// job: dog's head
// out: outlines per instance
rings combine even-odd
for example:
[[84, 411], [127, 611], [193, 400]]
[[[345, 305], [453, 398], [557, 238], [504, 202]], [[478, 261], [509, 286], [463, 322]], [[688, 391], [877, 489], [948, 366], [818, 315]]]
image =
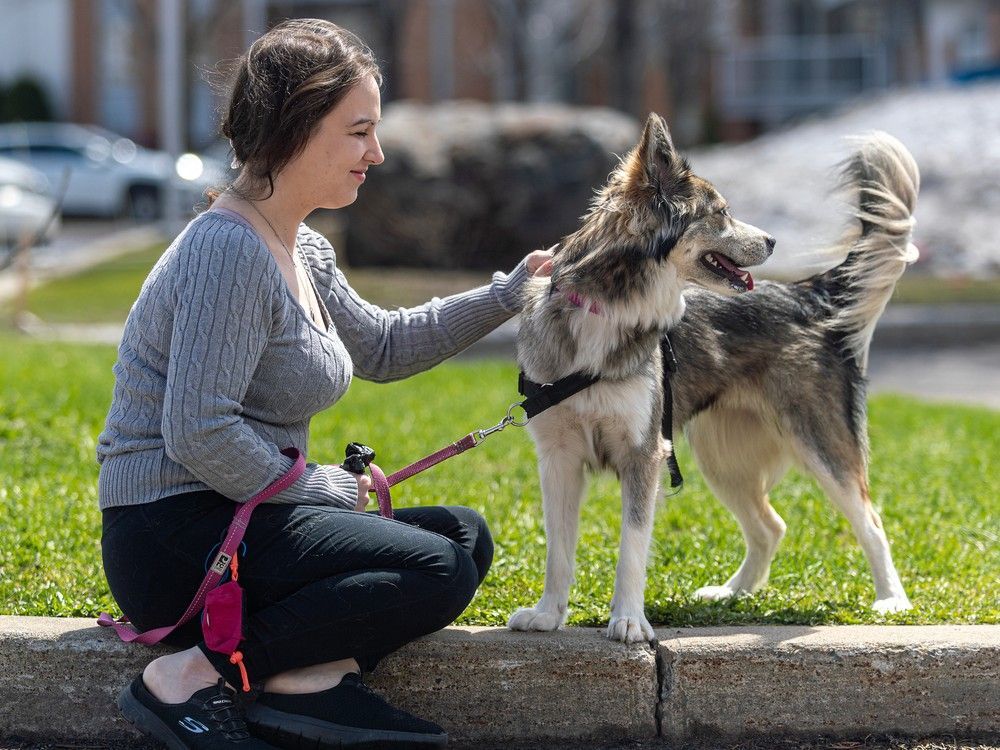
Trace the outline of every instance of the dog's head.
[[[763, 263], [772, 253], [775, 240], [764, 231], [731, 217], [726, 202], [710, 182], [696, 176], [674, 147], [665, 121], [657, 115], [650, 113], [637, 146], [625, 156], [597, 196], [580, 229], [564, 242], [567, 253], [561, 264], [572, 281], [599, 283], [584, 267], [604, 270], [604, 296], [622, 288], [635, 288], [635, 277], [649, 281], [659, 270], [672, 270], [680, 283], [694, 283], [719, 293], [738, 294], [753, 288], [753, 277], [743, 267]], [[618, 255], [600, 262], [597, 256], [610, 254]]]

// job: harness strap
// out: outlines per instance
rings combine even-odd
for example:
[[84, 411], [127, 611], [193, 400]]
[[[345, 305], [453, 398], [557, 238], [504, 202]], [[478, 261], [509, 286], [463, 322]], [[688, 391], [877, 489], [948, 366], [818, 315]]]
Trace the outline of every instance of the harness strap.
[[667, 466], [670, 474], [671, 488], [677, 488], [683, 486], [683, 477], [677, 461], [672, 437], [673, 423], [673, 398], [671, 384], [672, 375], [677, 371], [678, 365], [668, 333], [664, 333], [660, 343], [661, 355], [663, 363], [663, 372], [664, 400], [661, 424], [661, 435], [671, 443], [671, 452], [667, 459]]
[[[518, 392], [527, 398], [520, 404], [529, 419], [575, 394], [598, 382], [599, 378], [582, 372], [574, 373], [552, 383], [540, 384], [527, 379], [523, 371], [519, 373]], [[677, 488], [683, 486], [683, 477], [673, 447], [672, 431], [673, 427], [673, 400], [671, 384], [671, 376], [678, 370], [678, 365], [669, 336], [666, 332], [660, 340], [660, 347], [664, 371], [664, 401], [661, 419], [661, 435], [671, 443], [671, 452], [666, 461], [672, 488]]]
[[540, 384], [527, 379], [523, 371], [519, 373], [518, 386], [518, 392], [527, 398], [520, 404], [529, 419], [599, 381], [599, 377], [580, 372], [574, 373], [551, 383]]

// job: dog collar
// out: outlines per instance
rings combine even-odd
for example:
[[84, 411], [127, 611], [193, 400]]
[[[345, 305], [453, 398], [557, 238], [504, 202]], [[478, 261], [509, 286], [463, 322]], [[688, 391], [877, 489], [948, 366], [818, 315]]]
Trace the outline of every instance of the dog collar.
[[[577, 307], [582, 308], [585, 306], [585, 300], [578, 292], [560, 290], [557, 286], [553, 285], [552, 292], [561, 292], [567, 300]], [[602, 306], [596, 301], [592, 301], [587, 309], [589, 313], [599, 315], [602, 313]]]

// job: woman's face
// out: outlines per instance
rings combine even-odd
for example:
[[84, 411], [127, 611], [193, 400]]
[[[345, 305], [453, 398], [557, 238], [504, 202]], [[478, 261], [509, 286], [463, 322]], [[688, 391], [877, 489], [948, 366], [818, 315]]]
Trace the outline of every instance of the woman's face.
[[309, 193], [310, 201], [318, 207], [333, 209], [349, 205], [357, 199], [359, 189], [365, 180], [365, 173], [370, 166], [380, 164], [385, 160], [375, 130], [381, 116], [379, 88], [374, 78], [369, 76], [353, 87], [341, 101], [324, 116], [302, 152], [288, 166], [299, 172]]

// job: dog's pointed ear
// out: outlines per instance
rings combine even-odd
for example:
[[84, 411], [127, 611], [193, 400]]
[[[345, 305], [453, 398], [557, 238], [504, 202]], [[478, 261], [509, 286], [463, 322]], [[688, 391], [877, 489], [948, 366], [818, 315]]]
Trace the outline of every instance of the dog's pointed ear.
[[655, 113], [650, 113], [648, 117], [628, 171], [630, 181], [635, 186], [651, 186], [664, 198], [676, 193], [689, 172], [688, 164], [676, 151], [667, 125], [664, 119]]

